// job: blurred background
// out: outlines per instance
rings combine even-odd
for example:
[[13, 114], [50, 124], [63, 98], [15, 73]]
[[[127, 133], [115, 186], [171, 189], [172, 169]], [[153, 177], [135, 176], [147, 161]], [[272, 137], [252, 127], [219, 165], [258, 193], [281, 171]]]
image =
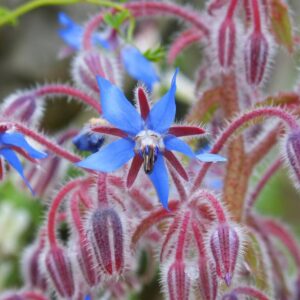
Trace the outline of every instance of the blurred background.
[[[72, 6], [40, 8], [21, 17], [15, 27], [8, 25], [0, 28], [0, 101], [17, 90], [34, 87], [38, 84], [58, 82], [70, 82], [70, 59], [59, 59], [58, 54], [63, 45], [57, 34], [58, 27], [57, 17], [58, 11], [65, 11], [75, 20], [80, 23], [84, 22], [97, 11], [97, 6], [77, 4]], [[33, 239], [36, 229], [43, 219], [43, 204], [31, 199], [30, 195], [23, 191], [16, 189], [11, 183], [7, 182], [0, 186], [0, 290], [9, 287], [20, 284], [19, 269], [19, 254], [23, 246]], [[257, 208], [261, 213], [278, 217], [290, 225], [300, 238], [300, 194], [293, 188], [286, 174], [286, 170], [282, 170], [275, 176], [264, 190], [257, 204]], [[266, 87], [266, 91], [274, 93], [278, 91], [290, 90], [299, 80], [299, 52], [291, 57], [284, 51], [280, 49], [274, 61], [274, 68], [270, 75], [270, 83]], [[47, 103], [45, 117], [41, 128], [47, 133], [55, 133], [77, 119], [84, 109], [80, 104], [63, 99], [59, 101], [51, 101]], [[201, 52], [198, 45], [189, 48], [184, 54], [190, 59], [183, 59], [179, 60], [180, 67], [187, 77], [192, 79], [197, 65], [201, 63]], [[175, 32], [182, 26], [173, 20], [164, 20], [154, 24], [160, 31], [162, 44], [167, 46]], [[296, 28], [300, 28], [300, 0], [289, 1]], [[12, 8], [26, 2], [19, 0], [1, 0], [0, 5]], [[198, 9], [204, 6], [203, 1], [182, 1], [181, 2]], [[260, 166], [254, 176], [254, 181], [260, 177], [260, 170], [265, 169], [266, 162]], [[185, 105], [181, 104], [182, 110], [186, 109]]]

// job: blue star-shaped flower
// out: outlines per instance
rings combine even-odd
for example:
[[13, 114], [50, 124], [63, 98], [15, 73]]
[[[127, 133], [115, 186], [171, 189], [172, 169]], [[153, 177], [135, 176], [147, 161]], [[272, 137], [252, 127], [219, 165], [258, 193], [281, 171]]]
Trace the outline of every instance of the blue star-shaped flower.
[[101, 105], [103, 113], [102, 117], [116, 127], [100, 126], [94, 128], [94, 131], [121, 137], [122, 138], [105, 146], [76, 165], [81, 167], [102, 172], [112, 172], [116, 170], [133, 158], [127, 179], [127, 186], [130, 187], [133, 183], [142, 165], [144, 165], [144, 170], [152, 182], [157, 192], [159, 198], [163, 206], [167, 209], [169, 192], [168, 175], [164, 157], [170, 162], [175, 169], [186, 181], [188, 177], [183, 167], [172, 151], [178, 151], [192, 158], [197, 158], [203, 161], [225, 161], [225, 159], [219, 155], [203, 154], [196, 156], [190, 147], [183, 141], [177, 138], [178, 136], [197, 135], [205, 133], [203, 129], [195, 126], [171, 126], [174, 120], [176, 111], [175, 99], [177, 70], [174, 75], [170, 89], [151, 109], [145, 93], [141, 87], [137, 92], [139, 105], [141, 114], [138, 113], [119, 88], [113, 85], [104, 78], [97, 77], [100, 91], [101, 101]]
[[34, 159], [42, 159], [47, 157], [47, 154], [36, 150], [27, 142], [22, 134], [17, 132], [6, 132], [4, 133], [0, 133], [0, 155], [17, 171], [24, 181], [33, 194], [33, 191], [28, 181], [24, 175], [23, 168], [21, 163], [18, 157], [15, 152], [15, 151], [20, 153], [26, 157]]
[[[125, 45], [121, 51], [121, 60], [124, 67], [127, 72], [130, 76], [136, 80], [143, 82], [150, 91], [154, 83], [159, 81], [159, 78], [154, 67], [153, 63], [146, 59], [142, 53], [136, 48], [130, 45]], [[71, 47], [73, 50], [77, 51], [81, 49], [81, 43], [84, 30], [83, 27], [76, 23], [65, 13], [61, 12], [59, 15], [59, 23], [64, 27], [59, 30], [59, 35], [67, 45]], [[99, 34], [94, 33], [93, 38], [93, 45], [99, 45], [106, 49], [113, 49], [116, 47], [108, 40], [110, 39], [105, 39]]]
[[[73, 21], [66, 13], [62, 12], [60, 12], [58, 16], [59, 24], [63, 26], [58, 31], [59, 35], [64, 42], [74, 50], [76, 51], [80, 50], [84, 30], [83, 26], [81, 26]], [[93, 42], [95, 45], [99, 45], [105, 49], [109, 49], [111, 47], [110, 46], [107, 40], [103, 38], [100, 34], [95, 33], [92, 38], [93, 38]]]

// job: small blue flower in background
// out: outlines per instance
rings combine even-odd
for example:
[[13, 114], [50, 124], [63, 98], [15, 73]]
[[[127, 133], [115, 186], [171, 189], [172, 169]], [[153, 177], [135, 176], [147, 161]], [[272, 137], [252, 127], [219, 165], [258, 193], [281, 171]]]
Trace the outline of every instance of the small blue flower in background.
[[128, 46], [123, 47], [121, 51], [121, 55], [122, 61], [126, 70], [131, 77], [135, 79], [144, 83], [150, 92], [154, 83], [159, 81], [159, 78], [154, 67], [152, 63], [143, 56], [139, 50], [134, 47], [126, 45]]
[[[127, 44], [122, 48], [121, 53], [121, 60], [124, 67], [127, 72], [130, 76], [136, 80], [144, 83], [149, 91], [151, 91], [152, 87], [155, 82], [159, 81], [159, 78], [154, 67], [154, 64], [147, 60], [144, 56], [138, 49], [133, 46]], [[59, 35], [66, 44], [76, 51], [79, 51], [81, 47], [81, 43], [84, 30], [82, 26], [76, 23], [65, 13], [61, 12], [59, 15], [59, 22], [63, 27], [59, 31]], [[99, 34], [94, 33], [93, 38], [93, 43], [95, 46], [99, 45], [106, 49], [114, 49], [114, 45], [107, 39], [102, 38]]]
[[33, 194], [34, 193], [28, 181], [24, 175], [23, 168], [21, 163], [18, 157], [15, 152], [15, 151], [26, 154], [31, 158], [36, 159], [43, 159], [47, 157], [47, 154], [42, 152], [38, 151], [28, 144], [24, 137], [21, 133], [15, 132], [6, 132], [4, 133], [0, 133], [0, 155], [17, 171]]
[[85, 300], [91, 300], [92, 299], [90, 295], [86, 295], [84, 299]]
[[100, 100], [103, 113], [102, 117], [116, 127], [98, 126], [95, 131], [117, 136], [121, 138], [105, 146], [98, 151], [77, 164], [77, 166], [101, 172], [112, 172], [116, 170], [133, 158], [131, 166], [128, 173], [127, 182], [128, 188], [132, 185], [142, 165], [144, 165], [144, 170], [152, 182], [163, 206], [168, 209], [169, 186], [168, 179], [168, 174], [164, 158], [165, 157], [182, 177], [187, 180], [188, 178], [181, 164], [171, 151], [178, 151], [194, 159], [199, 159], [203, 161], [224, 161], [225, 159], [219, 156], [201, 154], [198, 158], [187, 144], [176, 136], [200, 135], [204, 133], [203, 129], [193, 126], [171, 126], [175, 118], [176, 108], [175, 99], [177, 70], [173, 77], [170, 89], [151, 109], [145, 93], [140, 89], [137, 94], [141, 94], [139, 101], [141, 114], [138, 113], [120, 89], [102, 77], [97, 76], [100, 92]]
[[[78, 51], [81, 47], [82, 38], [84, 30], [83, 27], [73, 21], [66, 13], [62, 12], [60, 12], [58, 16], [59, 23], [63, 26], [62, 27], [58, 32], [63, 41], [74, 50]], [[101, 37], [101, 35], [95, 33], [92, 38], [93, 38], [93, 43], [102, 47], [106, 49], [107, 49], [111, 48], [107, 40]]]

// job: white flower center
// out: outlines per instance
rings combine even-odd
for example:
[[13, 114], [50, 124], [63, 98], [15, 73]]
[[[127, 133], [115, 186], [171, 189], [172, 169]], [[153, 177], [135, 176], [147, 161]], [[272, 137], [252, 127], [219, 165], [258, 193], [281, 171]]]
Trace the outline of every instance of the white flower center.
[[135, 138], [135, 152], [139, 154], [143, 158], [144, 162], [144, 169], [145, 173], [150, 174], [153, 170], [154, 164], [157, 158], [158, 151], [163, 152], [164, 150], [164, 144], [162, 136], [158, 133], [151, 130], [144, 130], [139, 133]]

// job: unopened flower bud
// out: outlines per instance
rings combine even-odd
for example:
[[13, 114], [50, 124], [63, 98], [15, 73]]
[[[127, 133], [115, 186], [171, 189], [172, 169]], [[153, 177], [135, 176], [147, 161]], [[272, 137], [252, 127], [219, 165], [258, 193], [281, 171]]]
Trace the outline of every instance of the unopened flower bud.
[[169, 268], [167, 270], [166, 279], [167, 287], [168, 299], [172, 300], [176, 300], [180, 299], [183, 300], [187, 300], [190, 298], [191, 282], [190, 277], [188, 276], [184, 262], [181, 260], [176, 260], [175, 262], [171, 264]]
[[3, 116], [32, 125], [36, 125], [36, 124], [40, 119], [42, 109], [41, 108], [41, 100], [35, 95], [34, 91], [23, 91], [11, 95], [4, 99], [1, 109]]
[[43, 250], [43, 246], [39, 243], [37, 243], [30, 245], [24, 252], [24, 254], [22, 258], [22, 268], [23, 276], [24, 280], [29, 287], [32, 288], [37, 288], [43, 291], [45, 291], [47, 287], [46, 277], [41, 273], [39, 262], [41, 254]]
[[210, 245], [214, 260], [215, 260], [216, 266], [217, 275], [224, 280], [228, 287], [231, 283], [231, 282], [236, 265], [237, 259], [239, 252], [240, 248], [240, 244], [239, 237], [234, 227], [226, 223], [221, 223], [213, 232], [210, 238]]
[[121, 274], [124, 268], [124, 235], [122, 223], [120, 218], [118, 214], [113, 208], [108, 208], [103, 210], [99, 209], [95, 211], [92, 215], [90, 219], [89, 229], [89, 238], [92, 248], [93, 254], [94, 252], [96, 258], [104, 273], [108, 275], [117, 275]]
[[286, 142], [286, 158], [289, 166], [292, 171], [292, 175], [293, 175], [296, 186], [298, 187], [300, 182], [300, 129], [299, 129], [292, 131], [288, 136]]
[[71, 262], [67, 254], [65, 249], [59, 246], [52, 246], [47, 252], [45, 258], [45, 267], [48, 275], [56, 291], [61, 297], [70, 298], [74, 295], [75, 291], [74, 279], [72, 269]]
[[199, 257], [198, 265], [199, 271], [199, 276], [197, 282], [198, 291], [201, 299], [210, 300], [215, 300], [217, 296], [217, 292], [218, 286], [216, 270], [214, 264], [205, 257]]
[[104, 142], [104, 137], [102, 134], [86, 130], [83, 130], [77, 135], [72, 139], [73, 143], [79, 150], [84, 151], [89, 151], [93, 153], [97, 152], [100, 148]]
[[220, 64], [224, 69], [228, 68], [232, 66], [235, 54], [236, 40], [236, 31], [235, 24], [232, 19], [226, 18], [221, 24], [221, 25], [218, 32], [218, 41], [217, 39], [218, 47], [217, 49], [218, 53], [218, 59]]
[[117, 67], [117, 63], [113, 59], [102, 54], [96, 50], [93, 50], [88, 52], [80, 52], [75, 58], [73, 65], [72, 72], [73, 78], [76, 84], [78, 84], [81, 88], [85, 89], [90, 92], [91, 91], [95, 92], [98, 96], [99, 92], [98, 84], [96, 80], [96, 76], [98, 75], [105, 78], [111, 82], [118, 85], [119, 83], [119, 76], [120, 72], [118, 72]]
[[249, 85], [256, 86], [260, 84], [263, 78], [266, 68], [268, 59], [269, 51], [269, 47], [268, 42], [262, 32], [258, 31], [254, 31], [248, 38], [246, 41], [244, 49], [244, 61], [245, 65], [246, 79]]
[[88, 286], [92, 287], [94, 286], [100, 282], [100, 278], [99, 271], [96, 270], [95, 266], [94, 257], [93, 257], [91, 249], [87, 246], [87, 241], [82, 238], [79, 238], [78, 242], [76, 245], [76, 258], [82, 274], [84, 279], [88, 285]]

